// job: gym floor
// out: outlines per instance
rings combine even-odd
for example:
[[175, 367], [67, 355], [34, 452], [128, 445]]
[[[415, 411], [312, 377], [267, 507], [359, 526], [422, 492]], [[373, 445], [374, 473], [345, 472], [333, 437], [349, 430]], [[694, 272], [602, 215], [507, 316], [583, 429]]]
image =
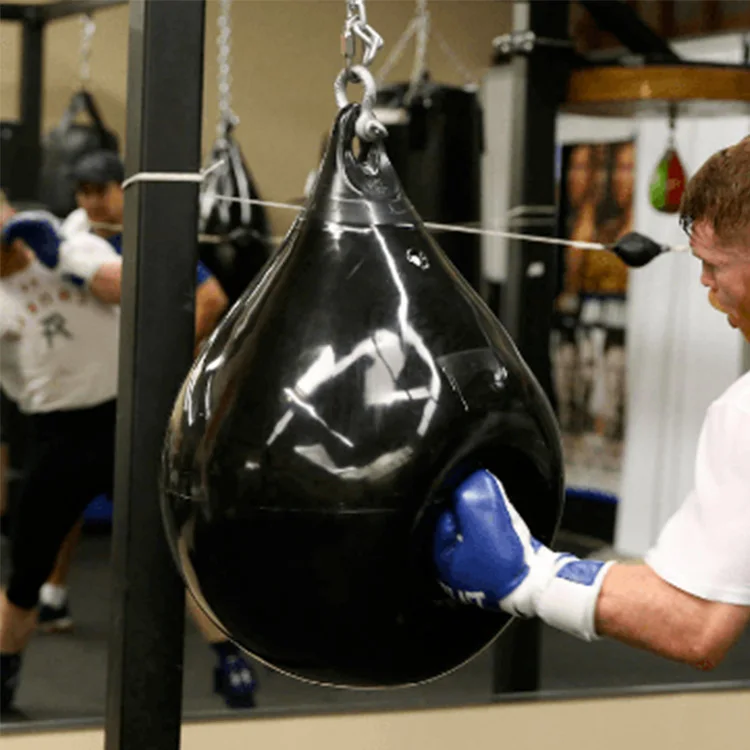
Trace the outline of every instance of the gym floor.
[[[38, 635], [26, 653], [17, 703], [23, 714], [18, 721], [77, 721], [103, 716], [104, 711], [107, 634], [110, 603], [108, 534], [86, 533], [73, 565], [70, 586], [74, 632], [62, 635]], [[724, 664], [712, 673], [703, 674], [608, 641], [587, 644], [545, 627], [543, 638], [541, 689], [546, 690], [594, 690], [687, 683], [746, 680], [750, 674], [750, 632], [746, 634]], [[425, 686], [406, 690], [396, 696], [391, 692], [351, 692], [309, 685], [283, 676], [259, 665], [257, 669], [260, 685], [257, 700], [259, 708], [283, 711], [288, 708], [319, 710], [389, 704], [398, 701], [411, 708], [437, 703], [482, 701], [490, 696], [492, 661], [489, 651], [448, 677]], [[189, 715], [231, 713], [212, 692], [211, 676], [214, 656], [189, 620], [187, 625], [184, 677], [184, 712]], [[557, 546], [585, 554], [579, 542], [560, 535]], [[7, 561], [7, 541], [2, 542], [2, 560]]]

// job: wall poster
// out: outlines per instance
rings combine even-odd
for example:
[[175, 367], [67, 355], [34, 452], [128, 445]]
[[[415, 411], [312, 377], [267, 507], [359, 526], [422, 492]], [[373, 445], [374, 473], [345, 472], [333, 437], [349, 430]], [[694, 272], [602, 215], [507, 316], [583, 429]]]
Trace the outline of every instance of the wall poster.
[[[628, 282], [628, 267], [612, 253], [566, 247], [563, 252], [562, 289], [556, 301], [555, 323], [551, 339], [553, 372], [566, 464], [567, 484], [572, 487], [618, 494], [623, 443], [626, 394], [626, 301]], [[561, 149], [559, 171], [561, 235], [567, 239], [611, 243], [632, 229], [635, 156], [635, 145], [633, 140], [606, 144], [569, 144]]]

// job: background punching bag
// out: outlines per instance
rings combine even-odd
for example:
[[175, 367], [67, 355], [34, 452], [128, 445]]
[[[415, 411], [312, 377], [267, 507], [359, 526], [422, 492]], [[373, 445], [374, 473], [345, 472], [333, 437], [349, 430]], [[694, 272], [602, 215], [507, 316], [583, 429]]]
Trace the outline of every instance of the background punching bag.
[[240, 148], [233, 135], [233, 125], [224, 119], [222, 133], [213, 144], [209, 163], [223, 162], [206, 176], [200, 192], [199, 234], [218, 238], [218, 242], [199, 242], [200, 258], [213, 273], [229, 297], [230, 305], [235, 302], [265, 263], [270, 253], [270, 235], [267, 217], [263, 206], [222, 199], [258, 199], [259, 195]]
[[178, 396], [166, 436], [161, 478], [164, 525], [178, 568], [200, 605], [234, 641], [259, 659], [291, 675], [332, 685], [378, 687], [412, 684], [441, 675], [465, 662], [489, 643], [509, 623], [507, 616], [460, 605], [437, 585], [431, 550], [435, 523], [458, 484], [482, 467], [498, 476], [535, 537], [549, 544], [560, 518], [563, 489], [561, 449], [554, 413], [506, 332], [429, 235], [405, 196], [381, 142], [364, 144], [356, 157], [351, 146], [360, 104], [341, 109], [308, 204], [257, 281], [226, 316], [197, 359]]
[[[435, 84], [425, 78], [408, 98], [410, 83], [399, 83], [381, 88], [377, 95], [376, 115], [388, 128], [389, 133], [385, 143], [388, 155], [410, 200], [423, 220], [444, 223], [462, 223], [479, 222], [481, 214], [481, 157], [483, 149], [483, 113], [476, 94], [468, 89]], [[481, 273], [480, 240], [478, 236], [445, 231], [438, 235], [441, 247], [470, 284], [478, 291]]]
[[[71, 177], [71, 170], [78, 160], [86, 154], [98, 150], [118, 151], [118, 139], [115, 133], [108, 130], [104, 124], [93, 98], [88, 91], [82, 90], [74, 95], [60, 122], [44, 139], [41, 171], [40, 176], [40, 201], [53, 213], [59, 217], [63, 218], [76, 208], [75, 187]], [[87, 124], [75, 122], [76, 118], [82, 114], [87, 114], [91, 121]]]

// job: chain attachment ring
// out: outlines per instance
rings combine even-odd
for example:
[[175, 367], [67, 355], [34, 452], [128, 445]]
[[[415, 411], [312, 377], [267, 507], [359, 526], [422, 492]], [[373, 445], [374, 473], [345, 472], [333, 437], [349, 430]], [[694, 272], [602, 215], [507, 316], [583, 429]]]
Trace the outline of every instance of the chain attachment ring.
[[357, 120], [355, 127], [356, 134], [362, 141], [369, 142], [377, 141], [387, 136], [387, 128], [375, 117], [374, 108], [377, 92], [377, 87], [374, 78], [368, 69], [362, 65], [355, 65], [348, 69], [344, 68], [337, 77], [334, 86], [334, 90], [337, 104], [341, 110], [350, 104], [346, 92], [346, 87], [349, 82], [363, 83], [364, 89], [364, 95], [361, 104], [361, 113]]

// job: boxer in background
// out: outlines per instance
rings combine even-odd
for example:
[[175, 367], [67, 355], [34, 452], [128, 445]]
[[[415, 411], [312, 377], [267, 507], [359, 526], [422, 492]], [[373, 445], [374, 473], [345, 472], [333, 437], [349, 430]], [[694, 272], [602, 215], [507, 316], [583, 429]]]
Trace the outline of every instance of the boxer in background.
[[[104, 239], [88, 231], [77, 211], [62, 224], [45, 212], [28, 212], [12, 216], [6, 208], [0, 239], [0, 345], [3, 364], [1, 386], [28, 416], [30, 441], [24, 484], [12, 525], [11, 571], [8, 587], [0, 599], [0, 669], [3, 711], [13, 704], [23, 653], [36, 625], [40, 588], [47, 593], [48, 603], [42, 605], [48, 624], [56, 617], [70, 619], [66, 590], [59, 568], [67, 564], [74, 545], [69, 537], [90, 501], [99, 494], [112, 495], [114, 466], [121, 271], [121, 240], [116, 233]], [[198, 627], [217, 653], [218, 664], [214, 671], [214, 686], [230, 706], [253, 706], [255, 682], [250, 667], [239, 652], [188, 597], [190, 609]], [[208, 335], [226, 306], [226, 296], [204, 267], [197, 268], [196, 332], [201, 339]], [[79, 187], [100, 184], [106, 204], [115, 210], [110, 216], [121, 219], [122, 201], [117, 209], [117, 190], [121, 191], [114, 168], [121, 164], [115, 154], [101, 153], [83, 159], [86, 181], [79, 180]], [[58, 553], [67, 542], [68, 560]]]

